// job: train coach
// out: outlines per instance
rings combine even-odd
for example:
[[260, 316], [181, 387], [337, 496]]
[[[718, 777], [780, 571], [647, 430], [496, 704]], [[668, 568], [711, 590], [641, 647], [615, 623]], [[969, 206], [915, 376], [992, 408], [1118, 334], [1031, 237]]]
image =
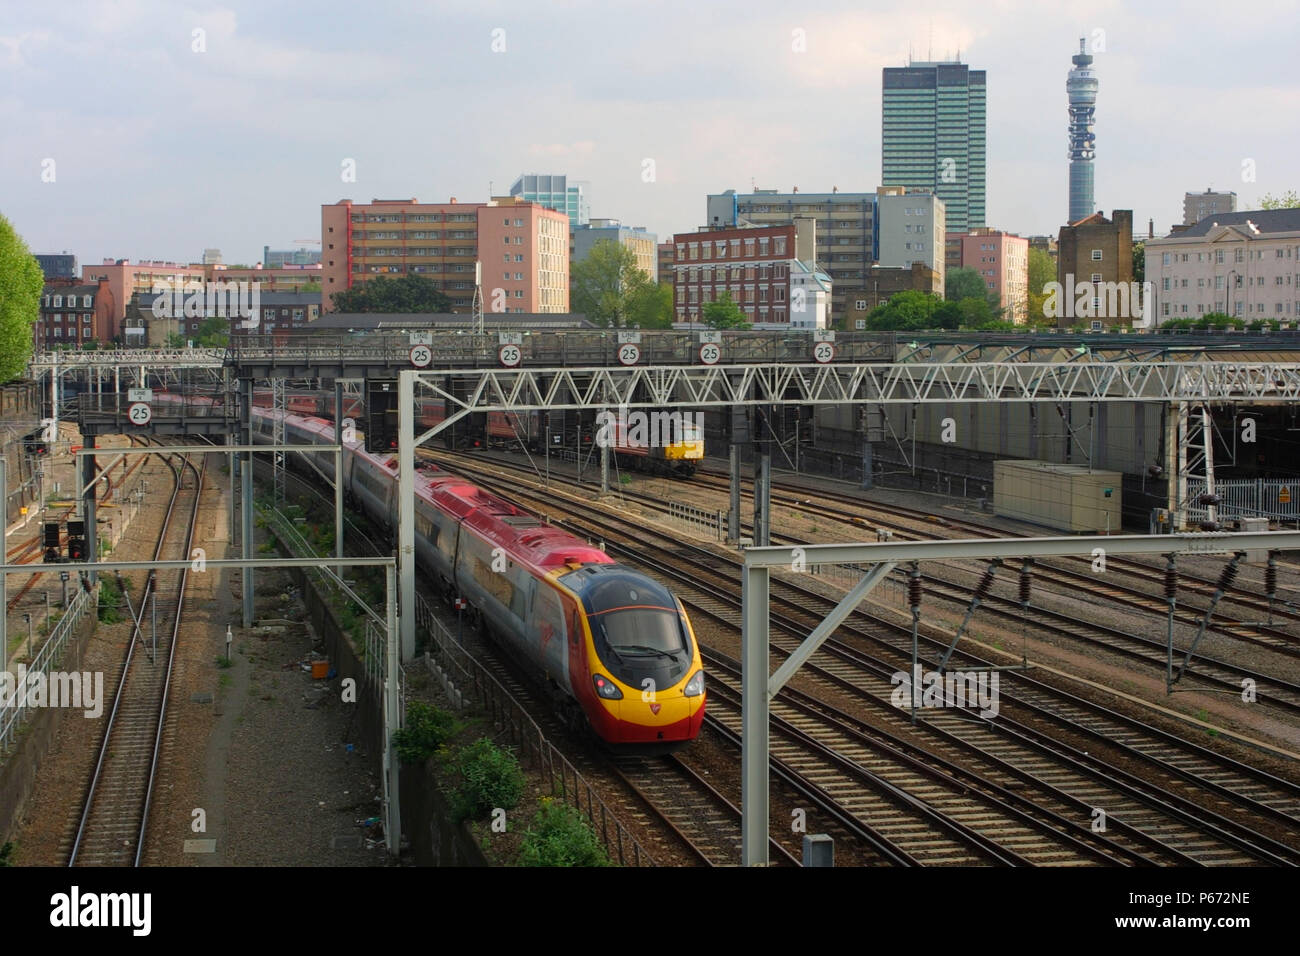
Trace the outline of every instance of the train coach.
[[704, 453], [702, 416], [688, 412], [648, 412], [621, 408], [617, 411], [603, 411], [596, 416], [596, 439], [599, 444], [609, 444], [620, 467], [683, 478], [693, 476]]
[[[499, 497], [460, 478], [437, 470], [416, 474], [415, 524], [417, 561], [446, 597], [464, 597], [476, 624], [507, 649], [551, 692], [557, 708], [573, 728], [590, 728], [603, 742], [619, 747], [672, 749], [698, 737], [705, 709], [705, 680], [698, 643], [682, 602], [654, 580]], [[396, 527], [396, 456], [367, 454], [360, 442], [351, 441], [343, 456], [343, 483], [350, 501], [387, 530]], [[289, 444], [333, 443], [332, 420], [285, 414], [284, 433]], [[253, 409], [254, 441], [267, 442], [274, 431], [276, 411]], [[314, 465], [324, 474], [333, 477], [333, 455], [318, 455]], [[289, 455], [290, 467], [304, 467], [305, 455]]]

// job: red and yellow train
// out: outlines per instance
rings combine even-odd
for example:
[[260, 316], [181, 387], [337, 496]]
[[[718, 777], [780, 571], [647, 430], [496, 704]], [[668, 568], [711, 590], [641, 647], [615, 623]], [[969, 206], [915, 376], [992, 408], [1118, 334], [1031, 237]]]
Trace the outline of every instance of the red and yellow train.
[[[459, 596], [468, 602], [475, 620], [547, 685], [571, 725], [588, 725], [601, 740], [613, 745], [681, 746], [698, 736], [705, 710], [705, 682], [698, 642], [681, 601], [659, 583], [511, 503], [453, 475], [435, 470], [416, 474], [416, 559], [446, 597]], [[342, 480], [350, 501], [389, 530], [397, 525], [395, 456], [371, 455], [356, 441], [346, 443]], [[326, 418], [285, 413], [285, 435], [289, 444], [333, 443], [334, 423]], [[254, 441], [268, 442], [274, 430], [274, 410], [253, 409]], [[315, 464], [333, 479], [333, 456], [321, 456]]]

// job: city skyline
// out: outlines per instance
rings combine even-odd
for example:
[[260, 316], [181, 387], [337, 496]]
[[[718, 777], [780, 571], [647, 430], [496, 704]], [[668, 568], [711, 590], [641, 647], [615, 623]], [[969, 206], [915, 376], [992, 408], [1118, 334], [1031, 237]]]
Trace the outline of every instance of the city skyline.
[[[489, 3], [472, 12], [394, 4], [354, 23], [343, 4], [322, 3], [309, 19], [246, 4], [179, 10], [153, 0], [133, 0], [111, 8], [88, 3], [14, 12], [0, 35], [0, 72], [7, 74], [0, 114], [8, 135], [0, 163], [6, 185], [0, 207], [36, 253], [71, 252], [86, 266], [110, 257], [199, 261], [205, 248], [220, 247], [227, 262], [257, 262], [265, 245], [278, 249], [318, 232], [321, 204], [397, 197], [474, 202], [505, 194], [520, 170], [558, 171], [589, 184], [591, 214], [669, 235], [699, 226], [705, 196], [729, 189], [871, 192], [881, 184], [881, 69], [955, 57], [988, 76], [988, 225], [1025, 235], [1057, 233], [1068, 166], [1063, 63], [1084, 36], [1107, 81], [1097, 129], [1105, 148], [1095, 184], [1098, 209], [1133, 208], [1135, 233], [1145, 237], [1151, 217], [1160, 236], [1181, 220], [1183, 193], [1207, 188], [1236, 191], [1239, 209], [1255, 209], [1260, 195], [1297, 188], [1297, 133], [1284, 118], [1300, 84], [1291, 78], [1222, 76], [1206, 58], [1188, 58], [1211, 35], [1222, 61], [1284, 62], [1287, 30], [1257, 28], [1294, 15], [1289, 4], [1264, 4], [1248, 25], [1207, 4], [1126, 9], [1108, 3], [1059, 11], [1006, 2], [995, 15], [951, 3], [869, 9], [834, 3], [801, 13], [773, 4], [719, 4], [731, 40], [719, 45], [715, 31], [683, 29], [678, 4], [628, 30], [626, 8], [574, 2], [541, 11]], [[1206, 137], [1194, 114], [1231, 117], [1220, 135]], [[582, 56], [574, 56], [567, 25], [581, 25]]]

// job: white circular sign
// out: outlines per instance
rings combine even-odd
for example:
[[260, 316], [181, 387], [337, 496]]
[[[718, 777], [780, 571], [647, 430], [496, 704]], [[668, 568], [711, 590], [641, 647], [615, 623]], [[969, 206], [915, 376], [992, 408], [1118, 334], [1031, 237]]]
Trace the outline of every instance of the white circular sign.
[[522, 348], [517, 345], [510, 344], [499, 347], [499, 361], [505, 367], [511, 368], [519, 366], [522, 360]]
[[409, 355], [412, 365], [417, 368], [425, 368], [431, 364], [432, 354], [431, 348], [427, 345], [423, 344], [419, 344], [411, 347]]
[[130, 405], [128, 409], [128, 418], [132, 424], [139, 426], [147, 425], [152, 420], [152, 413], [151, 408], [148, 404], [141, 402], [137, 402]]
[[628, 343], [619, 346], [618, 351], [618, 360], [622, 366], [631, 366], [637, 364], [640, 358], [640, 347], [636, 344]]
[[701, 362], [706, 365], [712, 365], [716, 364], [720, 361], [722, 353], [720, 345], [713, 343], [704, 343], [699, 350], [699, 357]]
[[835, 352], [833, 343], [829, 342], [819, 342], [814, 345], [813, 352], [813, 357], [816, 362], [822, 364], [826, 364], [830, 362], [834, 359]]

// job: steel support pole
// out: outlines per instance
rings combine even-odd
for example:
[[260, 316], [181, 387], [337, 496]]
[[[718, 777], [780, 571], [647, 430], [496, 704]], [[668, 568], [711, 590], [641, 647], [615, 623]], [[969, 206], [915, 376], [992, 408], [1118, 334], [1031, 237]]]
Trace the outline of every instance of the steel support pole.
[[741, 466], [740, 449], [733, 439], [729, 447], [730, 495], [730, 503], [728, 515], [728, 540], [732, 543], [737, 543], [740, 537], [741, 527], [741, 479], [740, 470]]
[[[400, 711], [400, 679], [401, 673], [397, 646], [398, 618], [396, 600], [396, 569], [390, 565], [385, 568], [386, 582], [386, 610], [387, 630], [384, 699], [385, 829], [386, 847], [390, 856], [396, 858], [400, 855], [401, 835], [401, 822], [399, 793], [400, 773], [400, 762], [396, 757], [394, 740], [395, 734], [402, 726], [402, 715]], [[414, 614], [408, 613], [402, 618], [414, 618]]]
[[[0, 552], [6, 564], [8, 562], [7, 543], [8, 509], [7, 466], [6, 459], [0, 454]], [[8, 662], [7, 631], [7, 575], [0, 571], [0, 670], [7, 670]]]
[[342, 464], [343, 460], [342, 450], [343, 440], [343, 382], [337, 378], [334, 383], [335, 435], [335, 444], [340, 446], [340, 450], [335, 453], [334, 474], [335, 507], [336, 557], [341, 560], [336, 572], [341, 578], [344, 573], [341, 561], [344, 555], [344, 525]]
[[[235, 510], [237, 470], [237, 456], [231, 451], [227, 456], [228, 460], [229, 484], [228, 522], [230, 541], [230, 545], [233, 549], [236, 539], [236, 514]], [[223, 368], [223, 402], [230, 402], [233, 398], [229, 368]], [[233, 445], [237, 437], [227, 432], [226, 445]]]
[[895, 562], [883, 562], [872, 567], [837, 605], [820, 622], [771, 677], [768, 685], [770, 694], [774, 696], [783, 688], [789, 679], [848, 617], [875, 587], [889, 575], [895, 566]]
[[[96, 456], [92, 454], [81, 456], [81, 478], [80, 487], [85, 490], [79, 499], [84, 519], [88, 547], [90, 551], [89, 561], [96, 562], [100, 560], [97, 522]], [[86, 446], [95, 447], [96, 440], [93, 435], [85, 439]], [[97, 580], [97, 572], [91, 571], [88, 576], [92, 586]]]
[[[607, 440], [601, 443], [601, 473], [600, 492], [602, 496], [609, 494], [609, 446], [610, 442]], [[606, 410], [602, 409], [602, 413]]]
[[1174, 630], [1176, 602], [1177, 598], [1176, 579], [1177, 564], [1175, 554], [1167, 554], [1166, 577], [1171, 584], [1166, 586], [1167, 614], [1167, 623], [1166, 646], [1167, 651], [1166, 670], [1166, 691], [1167, 695], [1172, 693], [1173, 678]]
[[745, 567], [742, 574], [742, 866], [766, 866], [768, 862], [769, 840], [768, 735], [769, 731], [768, 660], [769, 655], [768, 610], [769, 570], [763, 567]]
[[[250, 559], [253, 555], [253, 452], [244, 452], [243, 470], [241, 480], [241, 558]], [[249, 378], [241, 380], [243, 394], [240, 405], [241, 439], [246, 446], [251, 446], [253, 439], [252, 431], [253, 381]], [[243, 627], [252, 628], [254, 615], [254, 596], [253, 569], [245, 566], [242, 570], [242, 615]]]
[[398, 399], [399, 411], [399, 448], [398, 515], [399, 535], [397, 561], [400, 574], [400, 619], [401, 659], [407, 662], [415, 657], [415, 613], [414, 470], [414, 370], [404, 370], [399, 373]]
[[770, 499], [771, 457], [768, 444], [757, 444], [756, 449], [753, 489], [754, 508], [753, 531], [753, 544], [758, 547], [770, 546]]

